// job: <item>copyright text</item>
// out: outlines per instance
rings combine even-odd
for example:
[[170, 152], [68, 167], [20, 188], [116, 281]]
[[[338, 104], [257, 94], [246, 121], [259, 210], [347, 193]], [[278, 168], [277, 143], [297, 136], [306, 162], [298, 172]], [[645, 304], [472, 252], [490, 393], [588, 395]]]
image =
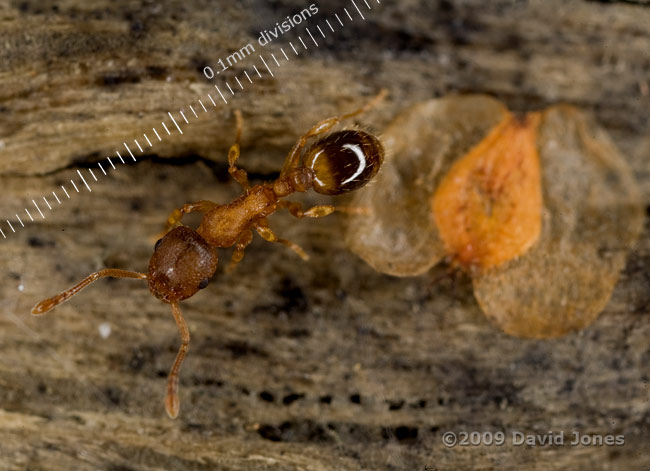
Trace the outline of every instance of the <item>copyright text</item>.
[[548, 446], [622, 446], [626, 443], [624, 435], [602, 434], [588, 434], [577, 431], [566, 432], [562, 431], [556, 432], [550, 431], [545, 434], [535, 434], [513, 431], [509, 433], [501, 432], [480, 432], [476, 431], [470, 432], [463, 431], [457, 433], [449, 431], [442, 434], [442, 444], [449, 448], [460, 446], [504, 446], [502, 445], [541, 447]]

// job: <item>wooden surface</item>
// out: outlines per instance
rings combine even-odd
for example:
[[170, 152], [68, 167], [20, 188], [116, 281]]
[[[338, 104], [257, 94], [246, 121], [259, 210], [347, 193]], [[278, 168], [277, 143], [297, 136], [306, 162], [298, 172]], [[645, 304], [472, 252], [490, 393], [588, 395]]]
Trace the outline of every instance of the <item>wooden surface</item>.
[[[232, 108], [242, 108], [245, 120], [241, 163], [257, 182], [272, 178], [298, 135], [317, 120], [362, 104], [382, 86], [391, 90], [389, 101], [359, 121], [380, 132], [400, 109], [417, 101], [450, 93], [479, 92], [496, 96], [515, 109], [527, 110], [567, 101], [592, 113], [609, 132], [634, 169], [647, 204], [650, 197], [650, 9], [647, 2], [517, 1], [384, 1], [342, 29], [255, 83], [225, 106], [219, 106], [159, 143], [137, 161], [91, 183], [92, 193], [82, 188], [41, 220], [31, 202], [59, 188], [100, 161], [174, 112], [215, 90], [199, 71], [257, 38], [259, 31], [306, 6], [295, 0], [226, 2], [178, 1], [155, 2], [1, 1], [0, 7], [0, 221], [10, 219], [18, 232], [3, 228], [0, 334], [0, 469], [203, 470], [357, 470], [394, 469], [481, 470], [648, 469], [650, 429], [649, 233], [646, 226], [607, 308], [592, 326], [577, 334], [553, 341], [525, 341], [506, 336], [484, 319], [466, 278], [435, 280], [439, 273], [404, 280], [378, 274], [344, 248], [341, 216], [302, 222], [280, 213], [270, 220], [277, 233], [302, 245], [313, 257], [307, 264], [282, 247], [255, 240], [235, 273], [222, 272], [230, 251], [221, 251], [222, 264], [209, 287], [181, 305], [193, 333], [190, 353], [181, 374], [181, 413], [175, 422], [166, 418], [162, 402], [165, 378], [180, 342], [169, 308], [151, 297], [144, 284], [134, 280], [102, 280], [44, 318], [30, 317], [31, 305], [105, 266], [145, 271], [155, 238], [170, 210], [186, 202], [205, 198], [224, 203], [239, 195], [239, 187], [226, 177], [226, 151], [233, 138]], [[443, 447], [442, 434], [449, 431], [505, 432], [508, 441], [502, 446]], [[565, 446], [512, 446], [512, 432], [566, 434]], [[571, 432], [624, 435], [624, 446], [569, 446]], [[348, 1], [319, 4], [318, 23], [354, 8]], [[260, 63], [254, 55], [225, 74], [229, 80]], [[288, 35], [257, 51], [280, 56]], [[307, 195], [305, 203], [324, 201]], [[109, 337], [99, 335], [109, 325]]]

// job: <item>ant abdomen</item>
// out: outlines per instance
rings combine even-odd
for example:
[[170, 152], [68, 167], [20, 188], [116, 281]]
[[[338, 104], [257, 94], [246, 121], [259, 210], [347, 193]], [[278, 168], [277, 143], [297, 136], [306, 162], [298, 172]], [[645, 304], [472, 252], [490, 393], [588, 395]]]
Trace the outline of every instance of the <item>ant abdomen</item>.
[[187, 226], [180, 226], [173, 229], [157, 242], [149, 266], [148, 280], [150, 291], [159, 299], [168, 303], [176, 302], [191, 297], [199, 290], [205, 288], [216, 270], [218, 259], [216, 250], [195, 231]]
[[383, 161], [384, 155], [383, 147], [377, 138], [368, 133], [358, 130], [343, 130], [331, 134], [313, 144], [305, 154], [304, 159], [304, 166], [314, 171], [313, 187], [316, 192], [329, 195], [338, 195], [362, 187], [376, 175]]

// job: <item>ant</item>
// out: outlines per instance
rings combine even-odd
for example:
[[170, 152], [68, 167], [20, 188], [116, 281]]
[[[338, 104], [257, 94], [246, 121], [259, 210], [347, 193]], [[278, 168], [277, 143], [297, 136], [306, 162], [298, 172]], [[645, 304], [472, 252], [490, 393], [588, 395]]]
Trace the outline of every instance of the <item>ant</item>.
[[[179, 370], [189, 348], [190, 334], [178, 304], [207, 286], [217, 267], [218, 257], [216, 249], [235, 246], [229, 268], [233, 267], [243, 259], [245, 250], [253, 238], [253, 229], [265, 240], [286, 245], [304, 259], [309, 259], [304, 250], [291, 241], [277, 237], [268, 225], [267, 217], [281, 208], [286, 208], [295, 218], [319, 218], [331, 214], [336, 208], [331, 205], [318, 205], [304, 211], [300, 203], [281, 200], [294, 192], [305, 192], [311, 188], [318, 193], [329, 195], [339, 195], [362, 187], [376, 175], [383, 161], [384, 151], [378, 139], [369, 133], [358, 130], [343, 130], [330, 133], [316, 141], [302, 154], [309, 139], [327, 133], [341, 121], [358, 115], [372, 108], [388, 94], [384, 89], [364, 106], [350, 113], [320, 121], [299, 138], [286, 158], [279, 177], [273, 182], [250, 186], [246, 171], [235, 166], [240, 154], [240, 143], [243, 119], [240, 110], [235, 111], [237, 129], [235, 142], [228, 151], [229, 173], [243, 188], [244, 194], [228, 204], [223, 205], [205, 200], [187, 204], [173, 211], [167, 221], [166, 234], [156, 242], [147, 274], [117, 269], [104, 269], [89, 275], [72, 288], [39, 303], [30, 311], [35, 315], [43, 314], [65, 301], [101, 277], [131, 278], [146, 280], [151, 293], [163, 302], [170, 304], [181, 338], [181, 345], [167, 379], [165, 409], [170, 418], [177, 418], [180, 405], [178, 391]], [[196, 230], [180, 224], [183, 215], [192, 212], [203, 213], [202, 221]]]

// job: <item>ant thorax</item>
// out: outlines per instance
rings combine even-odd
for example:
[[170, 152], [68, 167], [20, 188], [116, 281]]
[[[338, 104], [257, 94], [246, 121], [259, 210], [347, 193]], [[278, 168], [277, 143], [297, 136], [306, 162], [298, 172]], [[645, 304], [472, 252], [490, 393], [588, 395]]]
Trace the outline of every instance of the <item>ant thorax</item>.
[[226, 205], [216, 205], [205, 213], [197, 231], [211, 246], [224, 248], [234, 245], [243, 232], [249, 228], [256, 219], [263, 218], [275, 212], [278, 199], [269, 185], [257, 185], [252, 187], [243, 195]]

